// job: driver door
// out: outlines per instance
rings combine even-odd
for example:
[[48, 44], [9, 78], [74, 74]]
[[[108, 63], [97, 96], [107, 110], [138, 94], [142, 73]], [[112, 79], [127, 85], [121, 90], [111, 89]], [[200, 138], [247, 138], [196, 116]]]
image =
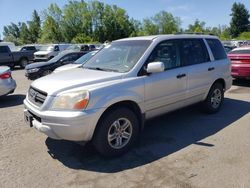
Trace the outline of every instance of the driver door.
[[167, 40], [157, 45], [151, 54], [147, 62], [147, 63], [154, 62], [163, 62], [165, 67], [165, 72], [153, 73], [145, 77], [145, 99], [146, 117], [148, 118], [156, 116], [162, 114], [180, 107], [184, 106], [184, 102], [186, 98], [187, 86], [187, 68], [181, 66], [181, 62], [180, 60], [178, 40]]

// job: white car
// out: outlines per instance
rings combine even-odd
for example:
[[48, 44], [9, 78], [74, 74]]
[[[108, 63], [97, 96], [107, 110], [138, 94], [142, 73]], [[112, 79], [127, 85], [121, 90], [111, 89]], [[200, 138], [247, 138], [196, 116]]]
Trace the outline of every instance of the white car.
[[47, 61], [58, 55], [58, 53], [62, 52], [63, 51], [71, 45], [69, 44], [53, 44], [49, 45], [40, 46], [42, 47], [38, 50], [40, 51], [38, 51], [34, 53], [34, 61]]
[[78, 59], [74, 62], [57, 68], [53, 71], [53, 73], [57, 73], [59, 72], [68, 70], [81, 67], [82, 65], [97, 53], [99, 51], [93, 51], [89, 52]]
[[25, 108], [24, 112], [26, 121], [32, 127], [52, 138], [76, 141], [92, 141], [98, 152], [106, 156], [115, 156], [123, 154], [134, 144], [144, 126], [144, 121], [174, 110], [197, 103], [202, 103], [204, 110], [209, 113], [217, 113], [223, 104], [224, 92], [232, 86], [231, 67], [230, 62], [220, 41], [217, 37], [208, 35], [178, 35], [169, 35], [149, 36], [117, 40], [106, 46], [80, 68], [49, 75], [32, 83], [24, 103]]

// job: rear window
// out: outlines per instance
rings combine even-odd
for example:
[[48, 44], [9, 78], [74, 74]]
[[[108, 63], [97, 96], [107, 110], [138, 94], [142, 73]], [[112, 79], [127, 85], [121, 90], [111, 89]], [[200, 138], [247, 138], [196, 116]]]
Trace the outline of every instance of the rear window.
[[249, 54], [250, 56], [250, 48], [249, 50], [245, 49], [246, 50], [234, 50], [228, 53], [231, 54]]
[[212, 52], [215, 59], [216, 60], [226, 59], [227, 57], [226, 52], [225, 54], [225, 50], [221, 43], [218, 39], [206, 39], [207, 42]]

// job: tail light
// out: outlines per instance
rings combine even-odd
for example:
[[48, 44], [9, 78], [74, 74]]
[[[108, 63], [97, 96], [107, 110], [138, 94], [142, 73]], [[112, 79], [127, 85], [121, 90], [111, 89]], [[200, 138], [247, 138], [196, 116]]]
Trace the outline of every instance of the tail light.
[[0, 79], [6, 79], [11, 78], [11, 72], [7, 72], [7, 73], [0, 74]]

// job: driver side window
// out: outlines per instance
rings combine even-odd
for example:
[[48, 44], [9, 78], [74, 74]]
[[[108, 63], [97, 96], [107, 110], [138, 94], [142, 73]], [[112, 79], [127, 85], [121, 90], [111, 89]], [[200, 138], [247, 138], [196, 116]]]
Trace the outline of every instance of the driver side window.
[[148, 63], [153, 62], [160, 62], [164, 63], [165, 69], [166, 70], [178, 67], [181, 65], [179, 56], [178, 45], [177, 41], [172, 40], [168, 40], [168, 41], [161, 42], [161, 43], [157, 45], [151, 54], [148, 60]]

